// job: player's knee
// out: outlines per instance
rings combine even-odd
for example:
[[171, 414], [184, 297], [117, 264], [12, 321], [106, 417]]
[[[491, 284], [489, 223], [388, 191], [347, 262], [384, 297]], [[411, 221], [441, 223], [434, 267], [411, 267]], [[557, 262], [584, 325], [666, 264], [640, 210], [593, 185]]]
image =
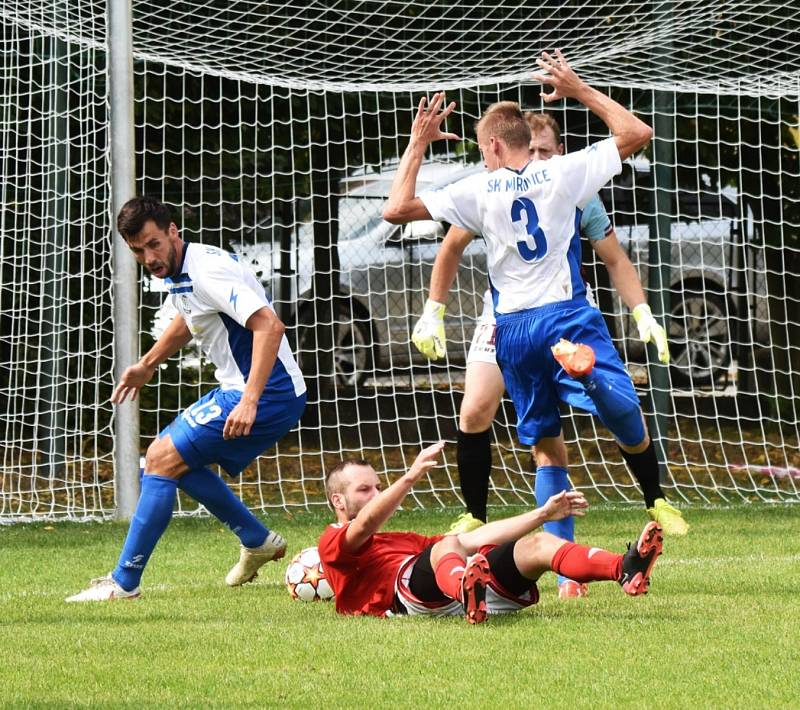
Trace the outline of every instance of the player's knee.
[[466, 433], [477, 433], [485, 431], [492, 425], [499, 403], [500, 402], [492, 399], [475, 399], [467, 400], [465, 399], [462, 403], [459, 415], [459, 428]]
[[639, 454], [646, 450], [649, 447], [651, 439], [645, 429], [644, 439], [637, 444], [632, 445], [624, 443], [620, 441], [619, 444], [620, 448], [627, 453], [634, 454]]
[[645, 423], [644, 416], [641, 409], [638, 408], [627, 417], [627, 423], [623, 425], [616, 431], [612, 430], [621, 448], [629, 453], [636, 454], [646, 450], [650, 443], [650, 439], [648, 433]]
[[186, 467], [180, 455], [175, 448], [171, 440], [167, 436], [159, 439], [154, 440], [148, 447], [145, 458], [145, 474], [157, 475], [172, 478], [178, 478], [186, 471]]
[[431, 554], [431, 564], [435, 566], [444, 555], [451, 553], [455, 553], [465, 557], [467, 553], [466, 549], [460, 540], [458, 535], [447, 535], [440, 540], [433, 546]]
[[611, 431], [620, 446], [632, 451], [643, 444], [648, 440], [642, 411], [638, 404], [631, 404], [615, 411], [611, 414], [607, 413], [600, 418], [606, 427]]
[[528, 559], [536, 561], [538, 564], [549, 567], [552, 558], [556, 552], [567, 541], [547, 532], [541, 531], [525, 539], [528, 545], [526, 552]]

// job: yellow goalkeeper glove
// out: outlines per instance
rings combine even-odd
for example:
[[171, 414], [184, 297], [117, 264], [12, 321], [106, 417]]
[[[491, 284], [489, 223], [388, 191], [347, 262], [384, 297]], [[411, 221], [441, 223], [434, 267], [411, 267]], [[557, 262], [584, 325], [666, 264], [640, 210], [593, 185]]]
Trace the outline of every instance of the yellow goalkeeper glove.
[[638, 305], [633, 309], [632, 313], [638, 328], [639, 335], [642, 342], [647, 343], [653, 342], [657, 348], [658, 360], [664, 364], [668, 364], [670, 359], [667, 336], [665, 331], [652, 314], [650, 307], [647, 304], [643, 303]]
[[445, 305], [429, 299], [425, 303], [424, 310], [412, 333], [412, 341], [421, 354], [432, 360], [436, 360], [445, 356], [446, 348], [446, 342], [443, 319], [445, 311]]

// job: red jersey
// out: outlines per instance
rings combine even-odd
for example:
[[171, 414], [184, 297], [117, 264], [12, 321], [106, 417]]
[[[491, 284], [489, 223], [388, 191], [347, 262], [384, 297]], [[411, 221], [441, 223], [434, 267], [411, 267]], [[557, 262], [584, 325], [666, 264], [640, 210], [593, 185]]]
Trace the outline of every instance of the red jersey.
[[373, 534], [359, 550], [354, 553], [347, 552], [344, 548], [345, 535], [350, 522], [330, 524], [325, 530], [318, 543], [318, 551], [328, 580], [335, 594], [336, 611], [343, 614], [383, 616], [392, 608], [394, 601], [396, 577], [402, 563], [410, 557], [417, 555], [430, 545], [440, 540], [443, 536], [427, 537], [411, 532], [383, 532]]

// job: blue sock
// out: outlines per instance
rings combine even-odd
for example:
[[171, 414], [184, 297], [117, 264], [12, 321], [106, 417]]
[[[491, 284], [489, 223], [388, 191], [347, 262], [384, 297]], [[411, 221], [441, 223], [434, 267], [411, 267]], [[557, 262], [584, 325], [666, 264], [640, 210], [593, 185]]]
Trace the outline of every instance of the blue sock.
[[[544, 505], [551, 496], [566, 490], [571, 490], [568, 478], [567, 469], [559, 466], [544, 466], [536, 468], [535, 483], [535, 495], [538, 506]], [[574, 517], [570, 516], [562, 520], [545, 522], [542, 528], [547, 532], [570, 542], [574, 541]], [[558, 575], [558, 585], [568, 578]]]
[[587, 376], [581, 379], [588, 395], [595, 405], [599, 418], [612, 433], [618, 441], [629, 446], [635, 446], [644, 441], [646, 433], [644, 427], [639, 400], [635, 393], [614, 387], [613, 383], [595, 369]]
[[124, 590], [131, 591], [138, 586], [144, 569], [157, 543], [171, 520], [177, 491], [177, 482], [173, 479], [155, 475], [143, 475], [141, 483], [141, 492], [135, 513], [130, 525], [125, 542], [116, 567], [112, 573], [114, 579]]
[[207, 468], [201, 468], [187, 472], [178, 481], [178, 487], [206, 507], [208, 511], [230, 528], [238, 537], [245, 547], [258, 547], [266, 540], [269, 530], [261, 523], [224, 482], [221, 477]]

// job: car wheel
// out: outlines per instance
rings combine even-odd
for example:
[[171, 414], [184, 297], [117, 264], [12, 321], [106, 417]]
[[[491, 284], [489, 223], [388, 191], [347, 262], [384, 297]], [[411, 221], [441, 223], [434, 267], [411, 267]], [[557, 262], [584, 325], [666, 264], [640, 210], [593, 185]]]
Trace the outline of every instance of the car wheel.
[[[359, 384], [363, 384], [372, 371], [372, 335], [369, 321], [355, 313], [350, 303], [337, 303], [334, 316], [333, 347], [333, 363], [336, 387], [353, 387]], [[305, 377], [313, 377], [317, 371], [317, 330], [313, 323], [313, 309], [308, 309], [301, 319], [298, 342], [297, 355], [298, 364]]]
[[730, 328], [729, 313], [724, 296], [713, 292], [694, 292], [672, 293], [672, 301], [669, 339], [673, 382], [682, 385], [711, 385], [727, 371], [730, 361]]

